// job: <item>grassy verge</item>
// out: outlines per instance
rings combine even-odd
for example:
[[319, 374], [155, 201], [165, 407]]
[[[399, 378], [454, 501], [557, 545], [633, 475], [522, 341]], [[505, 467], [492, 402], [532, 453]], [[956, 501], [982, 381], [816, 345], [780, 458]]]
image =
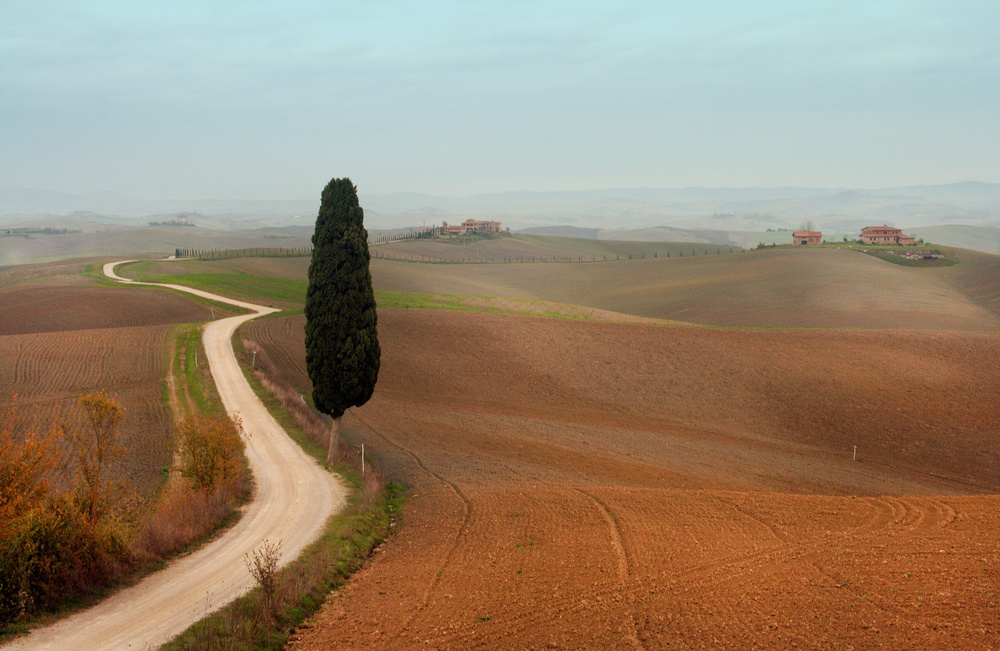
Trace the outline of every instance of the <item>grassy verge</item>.
[[180, 417], [188, 416], [194, 411], [207, 415], [218, 417], [227, 415], [215, 385], [202, 343], [202, 327], [198, 324], [185, 324], [175, 328], [175, 349], [173, 374], [176, 379], [176, 393], [181, 412]]
[[[362, 475], [358, 466], [358, 454], [341, 442], [336, 469], [350, 485], [350, 498], [344, 511], [329, 519], [321, 536], [298, 557], [275, 575], [275, 589], [270, 597], [259, 587], [194, 625], [163, 648], [168, 649], [213, 648], [251, 649], [278, 649], [283, 647], [297, 626], [320, 607], [330, 592], [344, 584], [392, 531], [401, 515], [404, 490], [402, 486], [385, 482], [383, 473], [375, 466]], [[233, 345], [246, 378], [264, 404], [293, 439], [309, 454], [322, 463], [327, 455], [322, 440], [327, 428], [324, 422], [259, 354], [254, 361], [255, 344], [246, 341], [237, 333]]]
[[[158, 501], [141, 528], [137, 531], [132, 546], [134, 554], [155, 568], [164, 565], [166, 560], [198, 548], [219, 532], [235, 524], [239, 519], [239, 510], [251, 497], [253, 480], [245, 454], [241, 451], [239, 455], [240, 476], [218, 484], [208, 491], [199, 490], [166, 469]], [[183, 324], [174, 329], [173, 359], [174, 397], [178, 413], [173, 414], [176, 421], [197, 417], [222, 420], [229, 419], [214, 382], [202, 342], [203, 328], [198, 324]], [[165, 391], [167, 404], [171, 403], [168, 387]]]

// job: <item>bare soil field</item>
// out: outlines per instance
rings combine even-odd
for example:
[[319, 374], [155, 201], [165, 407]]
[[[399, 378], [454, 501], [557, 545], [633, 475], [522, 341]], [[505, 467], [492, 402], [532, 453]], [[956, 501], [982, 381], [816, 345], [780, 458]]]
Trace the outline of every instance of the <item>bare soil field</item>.
[[39, 427], [45, 430], [58, 419], [73, 419], [78, 413], [77, 400], [80, 395], [104, 390], [125, 408], [119, 432], [127, 451], [116, 471], [117, 478], [126, 479], [143, 495], [158, 486], [163, 477], [162, 469], [171, 464], [171, 414], [164, 400], [164, 382], [168, 371], [167, 350], [172, 327], [163, 325], [126, 328], [93, 328], [85, 330], [0, 335], [0, 385], [5, 391], [0, 397], [0, 408], [6, 408], [15, 393], [29, 421], [37, 415]]
[[[374, 399], [345, 417], [345, 435], [377, 455], [410, 489], [403, 525], [369, 565], [302, 630], [292, 648], [935, 648], [992, 648], [1000, 630], [1000, 551], [996, 547], [998, 469], [998, 337], [992, 333], [742, 330], [578, 321], [452, 311], [380, 310], [383, 366]], [[300, 316], [263, 320], [250, 333], [299, 384], [305, 376]]]
[[[122, 288], [103, 286], [79, 274], [83, 267], [72, 263], [5, 268], [0, 273], [0, 306], [0, 408], [6, 407], [16, 394], [18, 404], [46, 430], [57, 418], [69, 419], [79, 412], [75, 403], [80, 395], [104, 389], [125, 408], [120, 430], [127, 452], [116, 472], [142, 495], [154, 490], [163, 479], [163, 468], [171, 464], [171, 414], [166, 404], [164, 386], [169, 368], [169, 350], [174, 324], [211, 321], [213, 308], [170, 291], [134, 287]], [[216, 316], [230, 315], [226, 310], [215, 307]]]
[[[212, 320], [212, 308], [172, 292], [138, 288], [132, 293], [118, 288], [80, 283], [81, 284], [23, 286], [0, 290], [0, 302], [5, 306], [0, 315], [0, 335], [86, 330], [94, 328], [123, 328], [197, 322]], [[220, 308], [216, 311], [218, 315], [226, 311]]]

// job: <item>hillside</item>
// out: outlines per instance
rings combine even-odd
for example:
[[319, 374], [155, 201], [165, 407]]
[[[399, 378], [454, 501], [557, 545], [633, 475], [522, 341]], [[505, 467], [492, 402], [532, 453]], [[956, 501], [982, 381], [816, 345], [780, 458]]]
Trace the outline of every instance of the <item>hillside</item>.
[[371, 247], [372, 257], [440, 262], [485, 262], [600, 261], [635, 258], [675, 257], [728, 254], [739, 250], [729, 245], [690, 241], [677, 241], [614, 240], [523, 234], [516, 234], [490, 238], [457, 238], [453, 240], [434, 238], [396, 241]]
[[201, 250], [243, 248], [310, 247], [311, 230], [303, 235], [300, 229], [223, 230], [197, 227], [137, 227], [72, 220], [59, 220], [52, 222], [80, 232], [55, 235], [34, 235], [28, 238], [0, 236], [0, 266], [26, 264], [96, 256], [128, 257], [145, 256], [163, 257], [174, 254], [177, 248], [188, 248]]
[[[292, 648], [501, 648], [618, 646], [732, 648], [854, 645], [860, 638], [881, 647], [988, 647], [999, 624], [995, 600], [1000, 452], [996, 443], [1000, 306], [1000, 257], [958, 250], [956, 266], [926, 269], [897, 266], [847, 249], [771, 249], [679, 257], [675, 244], [639, 244], [533, 237], [508, 239], [506, 255], [601, 255], [625, 245], [636, 259], [598, 261], [472, 264], [372, 260], [383, 355], [379, 383], [371, 402], [346, 414], [342, 435], [408, 490], [404, 519], [367, 566], [297, 633]], [[278, 366], [291, 386], [308, 396], [301, 306], [308, 257], [136, 262], [121, 273], [175, 279], [289, 307], [292, 314], [253, 322], [239, 333], [262, 347], [257, 362]], [[30, 319], [8, 319], [41, 331], [113, 321], [127, 327], [96, 329], [73, 345], [67, 368], [99, 358], [90, 366], [119, 383], [116, 348], [126, 333], [160, 332], [135, 318], [185, 320], [188, 308], [165, 299], [153, 307], [114, 305], [85, 279], [47, 279], [44, 290], [24, 267], [2, 269], [7, 294]], [[10, 374], [56, 363], [50, 344], [70, 341], [69, 331], [0, 336], [11, 354]], [[160, 358], [160, 339], [128, 335]], [[142, 381], [149, 399], [161, 399], [159, 382]], [[154, 296], [129, 287], [132, 301]], [[443, 256], [441, 243], [421, 254]], [[73, 311], [73, 301], [98, 309]], [[673, 320], [647, 322], [630, 315]]]
[[1000, 254], [1000, 228], [987, 226], [951, 225], [944, 226], [927, 226], [904, 229], [906, 233], [929, 242], [946, 246], [993, 254]]
[[[609, 263], [448, 265], [412, 264], [373, 259], [373, 280], [377, 289], [450, 294], [498, 296], [569, 303], [641, 316], [717, 326], [742, 327], [794, 327], [995, 330], [998, 316], [978, 304], [948, 278], [966, 277], [961, 270], [948, 275], [942, 270], [914, 269], [893, 265], [847, 249], [802, 250], [777, 248], [736, 254], [661, 258]], [[990, 288], [1000, 283], [987, 273], [982, 281]]]
[[[997, 498], [977, 495], [999, 489], [996, 441], [996, 334], [923, 332], [746, 330], [587, 322], [444, 310], [382, 309], [378, 317], [384, 362], [373, 401], [345, 416], [343, 435], [373, 455], [410, 487], [404, 522], [390, 542], [304, 629], [294, 649], [433, 646], [440, 648], [620, 647], [626, 629], [646, 647], [791, 647], [804, 639], [821, 639], [839, 648], [862, 636], [874, 645], [936, 647], [946, 637], [960, 646], [984, 644], [997, 622], [993, 597]], [[304, 378], [301, 316], [264, 320], [245, 331], [292, 377]]]

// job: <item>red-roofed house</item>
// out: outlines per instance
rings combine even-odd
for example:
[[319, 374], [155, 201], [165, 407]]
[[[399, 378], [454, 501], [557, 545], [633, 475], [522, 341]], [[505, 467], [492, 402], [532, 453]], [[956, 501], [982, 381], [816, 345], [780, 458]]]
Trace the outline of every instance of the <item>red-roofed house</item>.
[[905, 245], [911, 245], [915, 243], [915, 237], [903, 235], [901, 229], [885, 226], [871, 226], [863, 228], [861, 232], [861, 239], [864, 244], [882, 244]]

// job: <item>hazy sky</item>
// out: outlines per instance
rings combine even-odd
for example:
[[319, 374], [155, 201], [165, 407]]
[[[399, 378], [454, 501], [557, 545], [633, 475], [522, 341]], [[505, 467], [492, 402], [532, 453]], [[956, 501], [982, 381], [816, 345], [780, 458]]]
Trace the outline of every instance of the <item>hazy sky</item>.
[[0, 186], [82, 192], [112, 190], [145, 198], [313, 199], [333, 176], [350, 176], [363, 194], [405, 191], [458, 195], [511, 190], [564, 190], [607, 187], [770, 186], [878, 187], [971, 180], [1000, 182], [1000, 1], [896, 1], [515, 2], [354, 0], [350, 2], [183, 2], [0, 0]]

